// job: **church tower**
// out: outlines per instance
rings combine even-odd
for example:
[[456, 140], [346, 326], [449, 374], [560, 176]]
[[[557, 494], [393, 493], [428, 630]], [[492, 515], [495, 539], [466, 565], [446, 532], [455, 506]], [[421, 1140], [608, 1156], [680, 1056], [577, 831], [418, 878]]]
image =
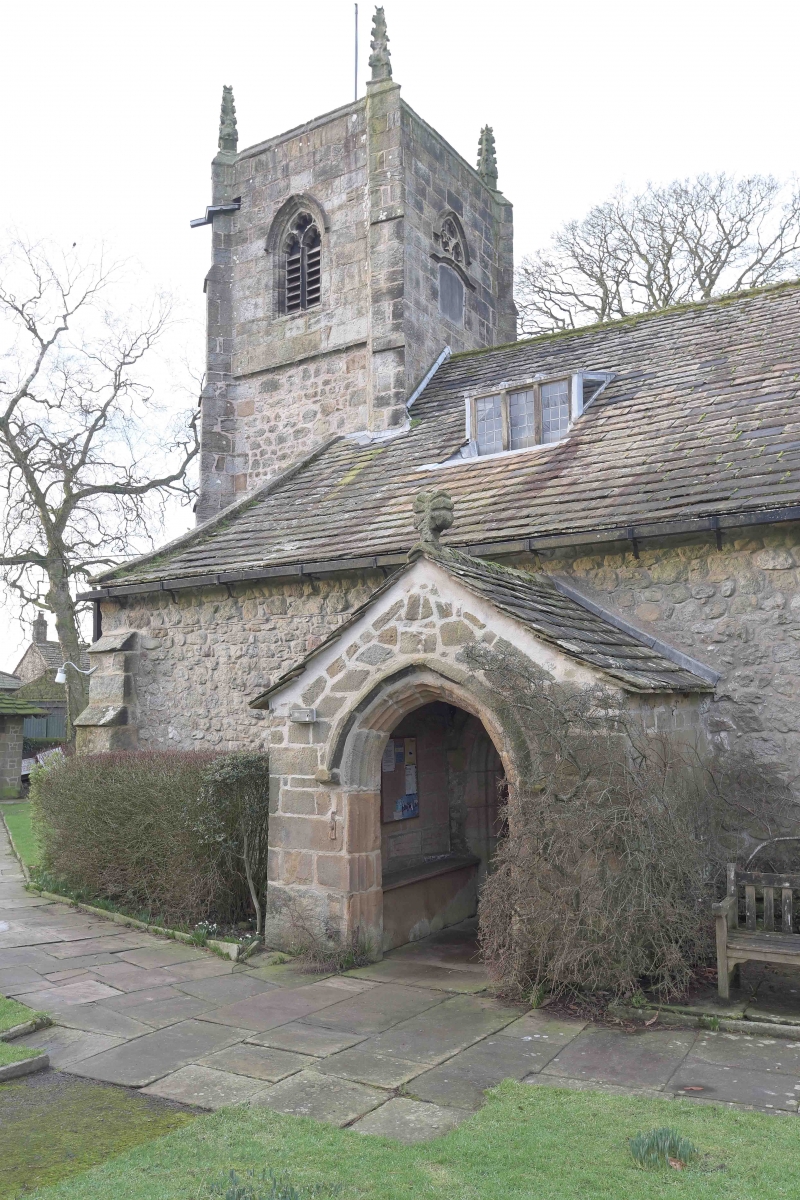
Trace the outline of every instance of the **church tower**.
[[212, 225], [212, 265], [207, 277], [207, 373], [202, 399], [201, 478], [197, 517], [202, 522], [339, 434], [399, 430], [408, 422], [406, 403], [446, 347], [455, 352], [510, 342], [516, 338], [516, 315], [512, 295], [512, 207], [498, 189], [494, 138], [488, 126], [480, 134], [478, 164], [475, 169], [401, 99], [399, 85], [393, 81], [385, 15], [379, 7], [374, 16], [367, 96], [285, 133], [239, 152], [232, 88], [223, 88], [218, 152], [212, 164], [212, 204], [196, 225]]

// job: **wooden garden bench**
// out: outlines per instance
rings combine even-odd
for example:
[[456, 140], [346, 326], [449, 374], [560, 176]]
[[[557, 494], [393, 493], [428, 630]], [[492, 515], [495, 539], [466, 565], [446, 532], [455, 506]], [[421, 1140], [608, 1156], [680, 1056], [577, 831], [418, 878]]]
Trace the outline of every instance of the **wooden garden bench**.
[[729, 999], [730, 985], [734, 974], [742, 962], [755, 961], [800, 967], [800, 934], [796, 933], [795, 894], [800, 895], [800, 874], [774, 874], [742, 870], [734, 864], [727, 864], [727, 894], [724, 900], [713, 905], [715, 915], [719, 995]]

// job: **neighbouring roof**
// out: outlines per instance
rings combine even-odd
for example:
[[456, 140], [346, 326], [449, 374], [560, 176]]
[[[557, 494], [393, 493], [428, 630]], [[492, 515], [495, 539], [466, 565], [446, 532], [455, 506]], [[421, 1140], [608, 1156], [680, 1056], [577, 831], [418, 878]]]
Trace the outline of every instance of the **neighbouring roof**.
[[[41, 659], [43, 673], [47, 671], [56, 670], [61, 667], [64, 662], [64, 656], [58, 641], [33, 641], [28, 645], [15, 670], [19, 670], [26, 657], [32, 653], [37, 653]], [[87, 650], [84, 646], [81, 650], [81, 657], [79, 665], [85, 669], [90, 664], [87, 656]], [[55, 685], [63, 690], [64, 685]]]
[[0, 716], [13, 715], [19, 715], [23, 716], [34, 715], [45, 715], [44, 710], [35, 703], [24, 699], [19, 699], [17, 696], [0, 692]]
[[[713, 692], [717, 673], [660, 642], [657, 647], [623, 627], [609, 614], [600, 615], [594, 605], [588, 610], [572, 590], [569, 596], [562, 591], [557, 579], [542, 573], [534, 574], [502, 566], [450, 549], [439, 551], [426, 550], [426, 556], [471, 591], [528, 628], [540, 640], [560, 650], [564, 654], [607, 675], [631, 692]], [[252, 707], [265, 707], [269, 697], [303, 672], [308, 664], [334, 642], [340, 639], [414, 564], [397, 571], [315, 649], [303, 657], [251, 702]]]
[[21, 687], [23, 681], [18, 677], [10, 673], [0, 671], [0, 691], [15, 691]]
[[[622, 536], [666, 523], [717, 521], [736, 514], [788, 513], [800, 503], [800, 285], [792, 284], [566, 333], [542, 336], [503, 347], [456, 355], [441, 367], [412, 409], [413, 429], [393, 440], [365, 445], [341, 437], [271, 485], [161, 551], [102, 575], [97, 582], [112, 587], [158, 580], [285, 572], [295, 564], [329, 563], [382, 555], [395, 564], [415, 541], [412, 512], [414, 497], [421, 488], [444, 488], [454, 499], [458, 519], [444, 542], [474, 550], [499, 542], [541, 544], [569, 535]], [[612, 371], [614, 378], [564, 440], [530, 453], [471, 460], [442, 470], [429, 469], [455, 453], [465, 440], [464, 392], [527, 376], [582, 371]]]

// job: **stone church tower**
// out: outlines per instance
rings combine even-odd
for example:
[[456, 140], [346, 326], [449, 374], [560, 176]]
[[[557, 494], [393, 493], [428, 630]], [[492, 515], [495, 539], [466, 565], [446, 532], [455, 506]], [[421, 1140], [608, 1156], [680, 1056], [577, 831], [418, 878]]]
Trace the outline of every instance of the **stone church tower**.
[[506, 343], [516, 338], [516, 315], [512, 297], [512, 207], [498, 190], [493, 135], [488, 127], [481, 132], [478, 166], [473, 168], [404, 102], [392, 77], [385, 18], [379, 7], [374, 20], [367, 96], [281, 135], [239, 152], [232, 88], [223, 91], [218, 153], [212, 164], [212, 204], [197, 225], [212, 225], [212, 265], [207, 277], [207, 374], [202, 400], [201, 487], [196, 519], [204, 521], [340, 433], [400, 431], [408, 419], [406, 403], [446, 346], [454, 352]]

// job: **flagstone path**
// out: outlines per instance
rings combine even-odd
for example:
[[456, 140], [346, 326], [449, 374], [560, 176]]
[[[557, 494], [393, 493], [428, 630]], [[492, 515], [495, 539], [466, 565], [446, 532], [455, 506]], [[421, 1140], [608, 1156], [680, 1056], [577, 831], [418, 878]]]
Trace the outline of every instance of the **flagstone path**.
[[238, 965], [197, 949], [132, 930], [25, 891], [19, 866], [0, 827], [0, 992], [48, 1013], [56, 1024], [20, 1040], [48, 1051], [53, 1068], [83, 1077], [140, 1089], [145, 1093], [208, 1109], [244, 1102], [409, 1141], [435, 1137], [458, 1124], [483, 1103], [484, 1090], [509, 1077], [530, 1084], [722, 1102], [796, 1114], [800, 1095], [800, 1041], [691, 1030], [648, 1030], [632, 1034], [549, 1017], [546, 1010], [528, 1012], [491, 997], [482, 965], [475, 958], [474, 931], [470, 922], [390, 953], [381, 963], [340, 976], [308, 976], [291, 963], [272, 964], [267, 953]]

